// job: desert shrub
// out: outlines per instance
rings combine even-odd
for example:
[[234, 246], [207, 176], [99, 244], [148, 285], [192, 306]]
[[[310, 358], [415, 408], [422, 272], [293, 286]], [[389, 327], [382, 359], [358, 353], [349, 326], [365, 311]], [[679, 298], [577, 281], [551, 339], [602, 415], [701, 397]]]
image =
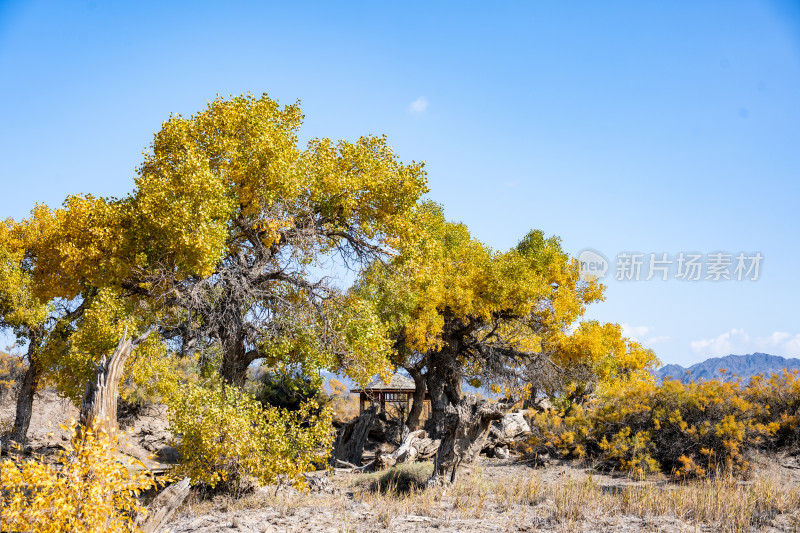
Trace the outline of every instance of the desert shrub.
[[725, 382], [714, 380], [685, 384], [670, 379], [659, 385], [641, 379], [608, 392], [584, 406], [572, 405], [562, 413], [551, 411], [537, 415], [534, 425], [536, 430], [529, 443], [530, 453], [552, 452], [564, 456], [591, 458], [599, 467], [626, 471], [641, 475], [651, 472], [660, 471], [678, 476], [704, 476], [708, 471], [722, 468], [735, 473], [747, 473], [751, 466], [744, 455], [747, 450], [772, 445], [780, 428], [790, 431], [792, 427], [788, 418], [783, 426], [773, 419], [778, 415], [768, 411], [753, 400], [776, 393], [741, 387], [741, 382]]
[[753, 416], [761, 423], [769, 426], [775, 434], [770, 443], [776, 449], [783, 449], [797, 452], [800, 447], [800, 381], [797, 370], [790, 372], [786, 370], [779, 374], [773, 374], [768, 378], [757, 376], [753, 378], [743, 393], [744, 398], [754, 406]]
[[0, 400], [9, 397], [14, 397], [20, 385], [23, 376], [27, 368], [27, 364], [21, 356], [5, 351], [0, 351]]
[[154, 486], [153, 476], [146, 470], [136, 470], [136, 466], [144, 466], [138, 461], [120, 455], [116, 450], [118, 439], [117, 434], [84, 432], [78, 437], [74, 421], [71, 426], [72, 438], [66, 449], [60, 451], [55, 465], [32, 459], [17, 462], [9, 458], [2, 462], [2, 489], [0, 493], [3, 509], [0, 521], [2, 531], [17, 531], [93, 533], [135, 531], [133, 520], [136, 514], [143, 511], [136, 497], [140, 492]]
[[250, 477], [262, 484], [270, 483], [279, 478], [302, 488], [305, 483], [303, 473], [326, 460], [333, 437], [330, 409], [322, 409], [313, 399], [304, 402], [294, 411], [263, 405], [252, 395], [227, 384], [213, 382], [205, 386], [191, 384], [169, 402], [168, 416], [172, 430], [180, 437], [174, 444], [180, 453], [183, 461], [176, 467], [176, 474], [190, 476], [194, 482], [238, 495]]
[[433, 462], [417, 462], [415, 463], [402, 463], [386, 470], [360, 476], [356, 483], [358, 485], [366, 485], [377, 491], [384, 493], [396, 493], [401, 494], [410, 492], [416, 489], [420, 489], [426, 486], [426, 482], [433, 472]]

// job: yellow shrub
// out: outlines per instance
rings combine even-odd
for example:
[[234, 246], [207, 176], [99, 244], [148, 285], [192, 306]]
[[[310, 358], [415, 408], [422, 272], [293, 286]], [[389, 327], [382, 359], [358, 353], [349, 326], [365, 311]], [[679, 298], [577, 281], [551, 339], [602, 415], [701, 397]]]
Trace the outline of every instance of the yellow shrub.
[[213, 488], [222, 483], [222, 488], [238, 495], [245, 477], [251, 477], [263, 484], [274, 482], [280, 475], [300, 488], [304, 485], [303, 473], [326, 460], [333, 437], [330, 408], [321, 408], [312, 400], [304, 403], [295, 411], [263, 406], [251, 395], [226, 384], [213, 383], [209, 386], [191, 385], [170, 401], [168, 415], [172, 431], [181, 437], [175, 444], [182, 457], [182, 463], [176, 467], [176, 473]]
[[775, 448], [796, 446], [800, 441], [800, 383], [795, 374], [784, 372], [782, 376], [774, 375], [768, 380], [754, 378], [746, 388], [739, 382], [726, 382], [714, 380], [685, 384], [670, 379], [659, 385], [642, 380], [608, 390], [585, 406], [569, 406], [563, 415], [553, 411], [538, 415], [535, 420], [534, 435], [529, 442], [532, 453], [550, 452], [573, 457], [585, 454], [602, 467], [624, 470], [640, 474], [657, 470], [681, 476], [702, 476], [721, 467], [737, 473], [746, 473], [751, 466], [745, 458], [745, 451], [766, 446]]
[[753, 417], [761, 424], [767, 427], [769, 431], [774, 437], [771, 443], [774, 447], [793, 449], [800, 445], [800, 381], [797, 371], [790, 372], [785, 370], [779, 374], [773, 374], [767, 379], [759, 377], [753, 378], [743, 394], [753, 408]]
[[44, 533], [69, 531], [73, 533], [134, 532], [133, 517], [142, 510], [136, 497], [140, 492], [154, 486], [153, 478], [149, 471], [135, 469], [143, 466], [140, 462], [120, 455], [116, 450], [118, 439], [116, 434], [86, 432], [78, 437], [74, 421], [71, 426], [73, 437], [67, 449], [60, 452], [55, 465], [33, 460], [17, 462], [7, 458], [2, 464], [2, 514], [0, 528], [4, 531], [32, 531]]

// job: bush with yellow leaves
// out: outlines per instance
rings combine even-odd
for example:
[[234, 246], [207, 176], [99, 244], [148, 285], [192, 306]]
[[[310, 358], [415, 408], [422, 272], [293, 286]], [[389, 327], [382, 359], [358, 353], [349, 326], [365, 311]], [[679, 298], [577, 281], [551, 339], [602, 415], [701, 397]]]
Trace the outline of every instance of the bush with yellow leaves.
[[27, 364], [20, 355], [10, 353], [6, 351], [0, 350], [0, 399], [7, 397], [14, 397], [19, 387], [22, 378], [27, 368]]
[[567, 457], [586, 457], [602, 468], [623, 470], [639, 475], [659, 471], [682, 477], [702, 477], [710, 471], [724, 470], [745, 475], [751, 468], [745, 452], [755, 449], [776, 449], [796, 446], [800, 439], [800, 381], [795, 374], [785, 372], [767, 379], [756, 377], [745, 388], [741, 381], [712, 380], [686, 384], [668, 379], [658, 386], [650, 380], [633, 380], [606, 391], [586, 405], [570, 405], [561, 412], [551, 411], [538, 414], [534, 422], [534, 434], [529, 441], [527, 451], [532, 454], [548, 452]]
[[774, 448], [781, 449], [797, 449], [800, 444], [800, 381], [797, 370], [790, 372], [785, 370], [779, 374], [773, 374], [768, 378], [757, 376], [752, 379], [749, 385], [743, 392], [743, 396], [755, 409], [753, 416], [761, 423], [769, 426], [774, 434], [771, 443]]
[[134, 519], [136, 514], [144, 511], [137, 499], [140, 492], [155, 486], [152, 474], [138, 461], [117, 453], [118, 434], [83, 432], [78, 435], [74, 421], [70, 428], [73, 436], [69, 446], [60, 452], [56, 462], [52, 464], [33, 459], [18, 461], [7, 459], [2, 462], [1, 486], [2, 510], [0, 525], [1, 531], [33, 531], [43, 533], [69, 531], [73, 533], [128, 532], [135, 531]]
[[177, 475], [190, 477], [194, 483], [239, 495], [247, 479], [252, 478], [263, 485], [280, 478], [301, 488], [306, 484], [303, 473], [326, 461], [333, 438], [331, 408], [322, 408], [312, 399], [300, 405], [299, 409], [292, 411], [263, 405], [250, 394], [228, 384], [212, 382], [205, 385], [189, 385], [172, 399], [169, 405], [168, 416], [172, 430], [180, 438], [174, 443], [183, 460], [176, 468]]

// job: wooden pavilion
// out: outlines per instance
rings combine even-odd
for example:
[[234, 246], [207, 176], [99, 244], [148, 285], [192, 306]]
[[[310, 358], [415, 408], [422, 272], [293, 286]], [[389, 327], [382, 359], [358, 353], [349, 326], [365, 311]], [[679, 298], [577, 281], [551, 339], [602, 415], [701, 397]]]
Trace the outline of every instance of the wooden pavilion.
[[[374, 404], [378, 402], [380, 412], [386, 412], [386, 403], [404, 406], [406, 414], [410, 411], [415, 389], [415, 385], [413, 380], [399, 374], [394, 374], [391, 378], [388, 384], [383, 382], [379, 377], [364, 388], [353, 389], [349, 392], [359, 394], [360, 404], [360, 415], [365, 409], [366, 403]], [[426, 418], [430, 410], [430, 395], [426, 390], [421, 418]]]

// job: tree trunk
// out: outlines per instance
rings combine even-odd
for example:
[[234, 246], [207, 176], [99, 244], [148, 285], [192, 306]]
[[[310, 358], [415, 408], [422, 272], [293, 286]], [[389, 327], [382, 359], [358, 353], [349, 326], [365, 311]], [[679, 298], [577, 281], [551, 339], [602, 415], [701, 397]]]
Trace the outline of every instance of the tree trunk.
[[424, 427], [432, 439], [444, 439], [448, 432], [449, 423], [446, 419], [448, 410], [460, 402], [462, 394], [462, 376], [458, 365], [457, 352], [447, 343], [442, 351], [430, 355], [426, 380], [431, 399], [431, 417]]
[[418, 429], [420, 424], [420, 418], [424, 405], [425, 397], [427, 389], [425, 376], [420, 370], [412, 368], [407, 370], [413, 379], [415, 384], [415, 388], [412, 406], [407, 417], [406, 424], [410, 431], [414, 431]]
[[80, 411], [80, 418], [81, 430], [104, 431], [108, 433], [118, 429], [117, 414], [117, 404], [119, 383], [123, 373], [125, 363], [133, 348], [133, 343], [127, 339], [127, 329], [120, 340], [116, 349], [108, 361], [103, 357], [100, 364], [96, 366], [94, 380], [88, 382]]
[[38, 353], [41, 343], [41, 337], [38, 335], [32, 335], [28, 347], [28, 357], [29, 365], [23, 377], [17, 398], [15, 420], [11, 432], [8, 436], [4, 446], [11, 440], [23, 446], [26, 442], [32, 414], [32, 408], [35, 394], [38, 386], [42, 371], [40, 362], [38, 358]]
[[338, 459], [359, 466], [362, 460], [363, 450], [368, 434], [376, 415], [376, 406], [373, 405], [362, 413], [358, 418], [342, 427], [336, 439], [332, 453], [333, 463]]
[[485, 400], [479, 400], [474, 394], [467, 394], [457, 406], [449, 406], [442, 418], [442, 430], [444, 434], [437, 452], [434, 464], [434, 470], [428, 482], [429, 485], [454, 482], [460, 470], [471, 466], [484, 446], [491, 426], [492, 421], [503, 419], [503, 414], [500, 409], [504, 405], [492, 404]]
[[226, 382], [239, 388], [243, 388], [246, 380], [248, 367], [250, 362], [247, 358], [243, 337], [240, 333], [239, 335], [233, 335], [222, 342], [223, 352], [222, 363], [220, 371], [222, 377]]

